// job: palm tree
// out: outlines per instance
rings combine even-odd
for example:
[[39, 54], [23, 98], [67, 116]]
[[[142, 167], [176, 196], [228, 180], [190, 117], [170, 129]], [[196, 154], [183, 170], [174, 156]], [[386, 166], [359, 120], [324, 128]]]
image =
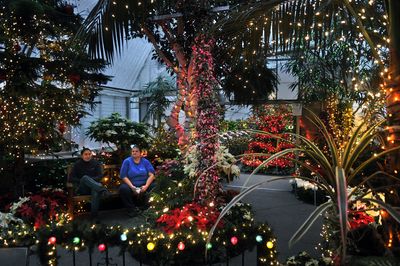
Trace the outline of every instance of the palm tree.
[[[212, 1], [182, 0], [163, 1], [143, 0], [100, 0], [86, 19], [85, 26], [77, 36], [77, 40], [82, 40], [89, 43], [89, 51], [95, 56], [100, 56], [111, 61], [116, 53], [120, 53], [127, 38], [144, 37], [153, 45], [156, 58], [165, 64], [171, 73], [176, 75], [178, 94], [175, 104], [167, 123], [179, 133], [180, 140], [190, 137], [185, 132], [178, 119], [179, 112], [184, 108], [186, 118], [185, 125], [190, 124], [196, 116], [197, 99], [195, 93], [196, 84], [193, 80], [194, 59], [192, 49], [196, 37], [201, 33], [208, 32], [214, 23], [222, 19], [228, 10], [227, 1], [217, 0]], [[234, 89], [241, 92], [236, 99], [246, 103], [253, 100], [266, 99], [276, 86], [276, 78], [273, 72], [266, 67], [265, 57], [253, 54], [243, 59], [244, 47], [240, 46], [237, 39], [234, 51], [231, 50], [233, 40], [226, 39], [223, 34], [215, 41], [217, 49], [213, 52], [217, 63], [216, 71], [217, 79], [223, 88], [225, 83], [229, 84], [228, 93], [235, 93]], [[237, 60], [242, 60], [247, 71], [237, 71]], [[229, 3], [240, 3], [240, 0], [229, 1]], [[227, 79], [228, 73], [233, 73], [231, 77]], [[243, 34], [242, 38], [246, 38], [247, 34]], [[242, 81], [247, 82], [243, 87]], [[249, 89], [253, 93], [247, 93]], [[263, 73], [259, 75], [254, 72]]]
[[160, 127], [162, 124], [162, 119], [165, 115], [166, 109], [170, 106], [171, 102], [167, 97], [170, 96], [175, 96], [176, 92], [176, 89], [174, 85], [164, 77], [158, 76], [155, 81], [150, 82], [144, 86], [144, 88], [137, 96], [144, 99], [148, 106], [147, 112], [144, 119], [151, 118], [153, 119], [153, 126]]

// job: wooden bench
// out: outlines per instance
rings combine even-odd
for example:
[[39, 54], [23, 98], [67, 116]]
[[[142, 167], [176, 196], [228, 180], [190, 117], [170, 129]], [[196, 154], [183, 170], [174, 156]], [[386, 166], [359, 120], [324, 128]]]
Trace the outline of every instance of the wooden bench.
[[[118, 196], [118, 188], [120, 183], [119, 174], [119, 166], [115, 165], [102, 165], [103, 178], [102, 178], [101, 182], [108, 190], [111, 194], [111, 196]], [[76, 205], [81, 204], [85, 202], [90, 201], [92, 195], [76, 195], [74, 185], [72, 182], [67, 181], [66, 187], [67, 187], [68, 196], [67, 201], [68, 213], [73, 217], [76, 210]], [[73, 165], [69, 165], [67, 168], [67, 177], [69, 177]], [[78, 212], [83, 210], [78, 210]]]

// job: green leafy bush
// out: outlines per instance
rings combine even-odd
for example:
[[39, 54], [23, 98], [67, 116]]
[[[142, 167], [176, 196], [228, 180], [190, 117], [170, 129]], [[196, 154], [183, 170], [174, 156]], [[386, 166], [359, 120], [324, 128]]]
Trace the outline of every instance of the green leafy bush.
[[122, 117], [117, 113], [113, 113], [111, 116], [92, 122], [86, 134], [88, 135], [90, 139], [100, 142], [106, 143], [110, 146], [112, 143], [116, 146], [118, 150], [123, 151], [128, 150], [130, 145], [134, 144], [138, 145], [143, 148], [147, 148], [149, 141], [149, 135], [147, 126], [145, 124], [134, 122]]

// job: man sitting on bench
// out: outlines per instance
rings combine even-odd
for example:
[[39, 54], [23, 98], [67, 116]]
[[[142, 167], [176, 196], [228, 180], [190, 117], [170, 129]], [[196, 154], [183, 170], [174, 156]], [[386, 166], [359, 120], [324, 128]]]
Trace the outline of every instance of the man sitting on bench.
[[75, 183], [79, 183], [77, 190], [77, 195], [91, 195], [91, 214], [92, 218], [96, 218], [98, 214], [99, 207], [100, 201], [100, 197], [105, 197], [109, 195], [109, 192], [100, 182], [103, 176], [101, 165], [98, 161], [92, 158], [92, 151], [88, 148], [83, 148], [81, 152], [81, 158], [74, 164], [69, 176], [69, 180]]
[[120, 172], [120, 177], [123, 182], [120, 186], [119, 190], [120, 196], [125, 206], [128, 210], [128, 216], [133, 217], [139, 213], [139, 209], [135, 205], [134, 201], [147, 196], [146, 194], [154, 187], [155, 172], [154, 168], [149, 161], [141, 156], [141, 148], [135, 145], [131, 145], [131, 156], [124, 160]]

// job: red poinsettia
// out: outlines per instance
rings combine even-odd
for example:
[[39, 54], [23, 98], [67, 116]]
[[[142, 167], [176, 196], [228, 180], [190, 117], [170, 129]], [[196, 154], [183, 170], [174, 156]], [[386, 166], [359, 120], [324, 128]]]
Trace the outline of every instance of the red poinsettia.
[[[169, 211], [161, 216], [155, 221], [160, 224], [165, 232], [169, 234], [174, 233], [174, 232], [183, 228], [190, 228], [193, 226], [200, 230], [206, 230], [210, 229], [215, 222], [219, 215], [219, 211], [213, 207], [205, 206], [201, 205], [197, 203], [188, 203], [181, 208], [177, 208]], [[219, 223], [219, 226], [222, 226], [222, 223]]]
[[357, 211], [353, 213], [351, 213], [349, 221], [350, 227], [351, 229], [355, 229], [369, 224], [374, 222], [374, 218], [370, 216], [363, 211]]
[[23, 219], [25, 221], [34, 225], [35, 228], [38, 228], [44, 225], [46, 221], [53, 220], [57, 220], [59, 212], [66, 210], [65, 202], [66, 204], [66, 197], [63, 191], [59, 190], [53, 190], [45, 189], [39, 194], [31, 195], [28, 201], [24, 202], [16, 211], [16, 215]]

